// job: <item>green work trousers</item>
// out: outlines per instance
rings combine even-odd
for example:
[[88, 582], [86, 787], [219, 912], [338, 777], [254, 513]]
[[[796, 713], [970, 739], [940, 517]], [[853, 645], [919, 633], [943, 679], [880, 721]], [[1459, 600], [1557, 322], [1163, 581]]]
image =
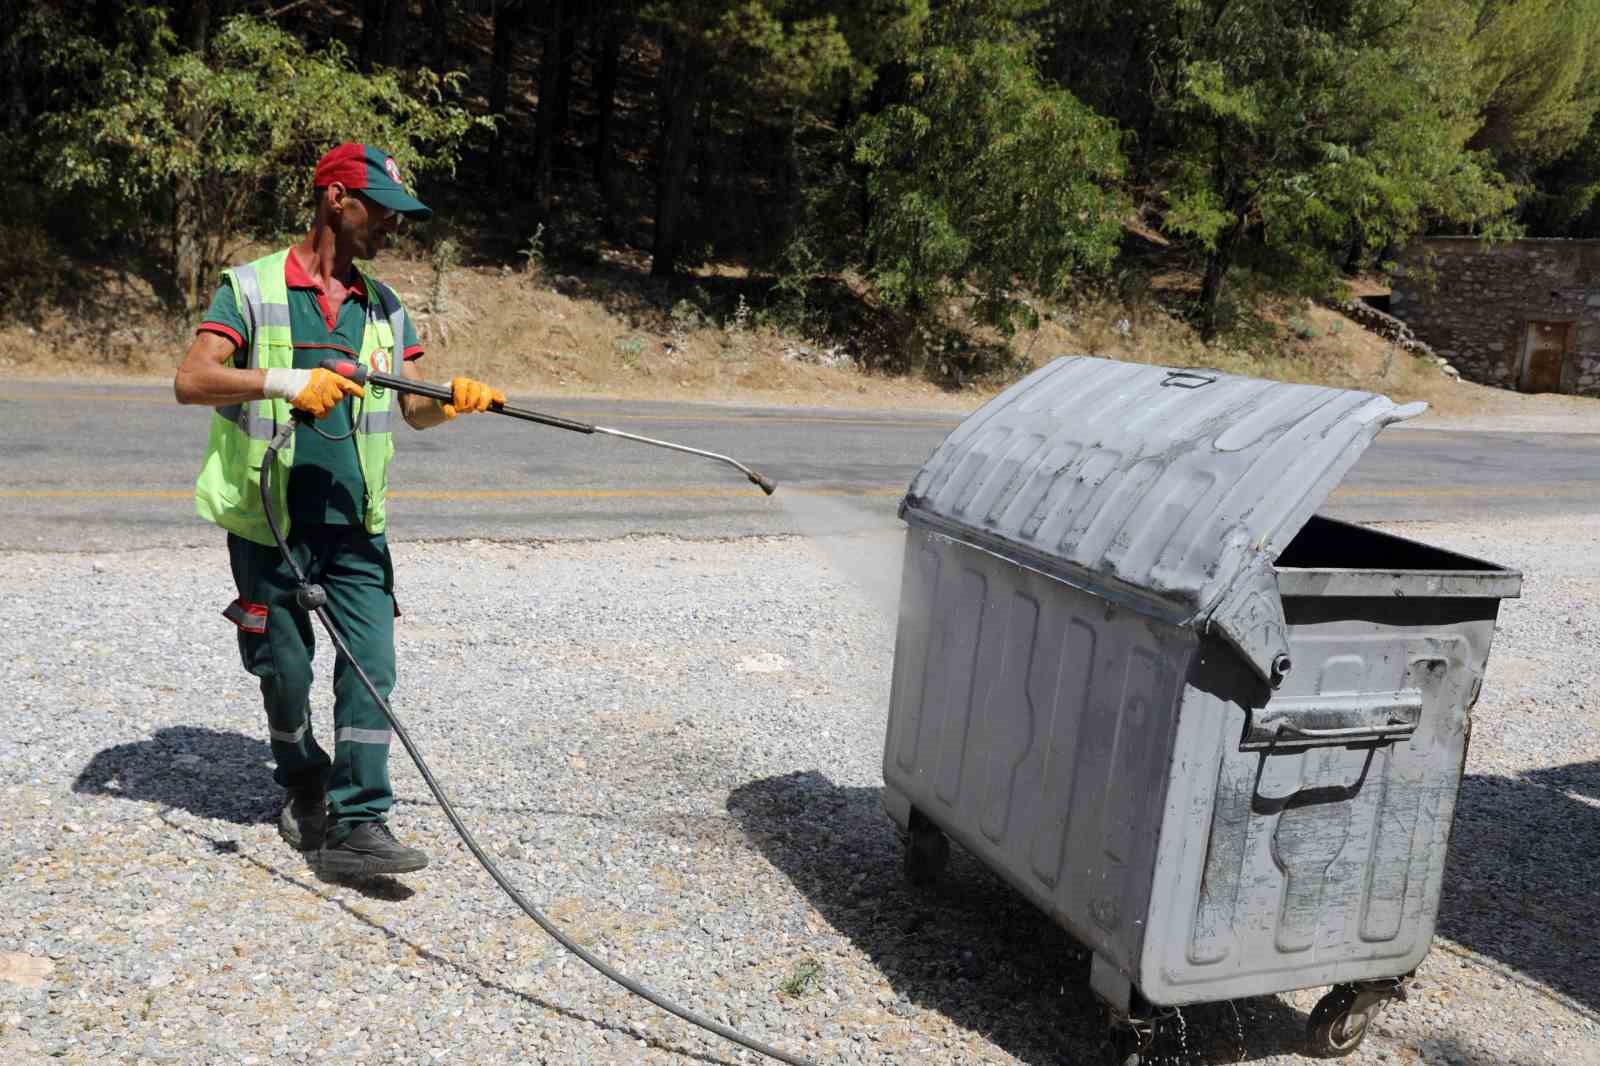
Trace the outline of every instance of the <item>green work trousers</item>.
[[[260, 679], [279, 785], [297, 787], [320, 775], [328, 791], [331, 842], [341, 840], [357, 822], [380, 819], [393, 803], [388, 768], [390, 730], [386, 717], [348, 662], [339, 656], [333, 667], [334, 743], [332, 759], [314, 738], [310, 709], [315, 620], [295, 603], [295, 579], [279, 550], [230, 534], [227, 542], [239, 599], [226, 613], [239, 625], [239, 646], [244, 668]], [[353, 525], [295, 527], [288, 546], [308, 580], [326, 590], [328, 611], [351, 652], [386, 701], [395, 683], [393, 568], [385, 538]]]

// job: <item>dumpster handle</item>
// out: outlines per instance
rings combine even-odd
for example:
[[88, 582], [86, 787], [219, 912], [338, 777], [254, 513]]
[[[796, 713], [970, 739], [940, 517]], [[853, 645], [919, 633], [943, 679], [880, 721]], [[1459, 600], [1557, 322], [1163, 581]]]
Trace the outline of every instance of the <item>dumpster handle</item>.
[[1280, 738], [1316, 740], [1360, 741], [1365, 740], [1382, 741], [1396, 739], [1415, 733], [1418, 722], [1393, 722], [1383, 725], [1331, 728], [1312, 728], [1297, 726], [1288, 722], [1278, 722], [1275, 737]]
[[1197, 389], [1213, 383], [1218, 379], [1214, 376], [1207, 376], [1207, 374], [1216, 375], [1217, 371], [1207, 368], [1203, 370], [1185, 369], [1170, 370], [1161, 383], [1162, 387], [1176, 387], [1188, 389]]
[[[1424, 699], [1420, 690], [1409, 689], [1387, 693], [1344, 693], [1274, 699], [1260, 720], [1247, 729], [1240, 745], [1240, 750], [1269, 750], [1282, 746], [1297, 747], [1302, 745], [1327, 746], [1366, 742], [1386, 743], [1412, 736], [1420, 722]], [[1327, 721], [1334, 714], [1333, 722], [1354, 720], [1360, 724], [1348, 725], [1311, 726], [1298, 724], [1306, 719]]]

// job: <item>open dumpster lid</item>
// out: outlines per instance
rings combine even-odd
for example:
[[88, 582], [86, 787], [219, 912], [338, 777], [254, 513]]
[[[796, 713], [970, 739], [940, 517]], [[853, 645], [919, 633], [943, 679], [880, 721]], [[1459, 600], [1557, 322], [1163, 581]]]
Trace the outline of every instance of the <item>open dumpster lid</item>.
[[1011, 386], [961, 423], [916, 474], [900, 508], [903, 518], [1003, 551], [1056, 576], [1177, 622], [1220, 633], [1272, 684], [1288, 666], [1287, 635], [1273, 561], [1322, 504], [1384, 426], [1421, 414], [1426, 404], [1401, 405], [1375, 393], [1243, 378], [1214, 371], [1131, 364], [1088, 356], [1057, 359]]

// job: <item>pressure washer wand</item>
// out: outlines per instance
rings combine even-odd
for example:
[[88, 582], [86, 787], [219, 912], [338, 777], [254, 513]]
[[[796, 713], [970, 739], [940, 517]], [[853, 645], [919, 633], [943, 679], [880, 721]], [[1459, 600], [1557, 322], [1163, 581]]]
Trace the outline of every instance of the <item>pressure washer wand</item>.
[[[670, 442], [504, 404], [494, 403], [488, 408], [492, 412], [561, 429], [587, 434], [603, 434], [718, 461], [736, 468], [767, 495], [772, 495], [776, 487], [774, 482], [729, 456]], [[368, 382], [405, 393], [426, 396], [448, 404], [453, 398], [452, 389], [448, 386], [413, 380], [368, 369], [352, 361], [329, 358], [322, 361], [322, 368], [364, 385]]]

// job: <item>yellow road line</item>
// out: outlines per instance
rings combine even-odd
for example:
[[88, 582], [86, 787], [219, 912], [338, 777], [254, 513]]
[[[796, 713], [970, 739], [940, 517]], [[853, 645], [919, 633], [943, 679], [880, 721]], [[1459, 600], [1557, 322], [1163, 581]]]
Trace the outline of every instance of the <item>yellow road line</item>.
[[[633, 414], [616, 413], [602, 416], [609, 422], [714, 424], [718, 423], [831, 424], [923, 429], [953, 429], [967, 416], [959, 414], [918, 420], [906, 419], [877, 419], [856, 415], [750, 414], [715, 415]], [[1485, 428], [1481, 430], [1463, 429], [1454, 425], [1444, 428], [1412, 424], [1381, 436], [1382, 443], [1429, 444], [1431, 436], [1481, 432], [1536, 436], [1546, 432], [1577, 439], [1575, 447], [1600, 447], [1600, 434], [1590, 430], [1562, 429], [1554, 430]], [[175, 402], [165, 395], [147, 396], [110, 392], [35, 392], [12, 394], [0, 391], [0, 400], [26, 404], [32, 401], [130, 403], [170, 406]], [[558, 408], [566, 401], [560, 397], [534, 397], [527, 400], [513, 400], [518, 403], [549, 404]], [[585, 396], [585, 401], [605, 398]], [[619, 398], [618, 403], [631, 402]]]
[[[741, 415], [643, 414], [610, 413], [602, 416], [606, 422], [713, 424], [719, 423], [758, 424], [816, 424], [878, 426], [890, 428], [935, 429], [946, 430], [955, 428], [960, 422], [959, 416], [921, 420], [901, 419], [877, 419], [855, 415], [752, 414]], [[165, 406], [175, 406], [171, 397], [132, 396], [112, 393], [40, 392], [17, 396], [0, 393], [0, 399], [24, 404], [31, 401], [136, 403]], [[522, 404], [513, 398], [513, 406]], [[575, 422], [586, 420], [574, 417]]]
[[[1499, 434], [1509, 436], [1522, 436], [1533, 437], [1543, 435], [1563, 437], [1562, 448], [1600, 449], [1600, 433], [1588, 430], [1566, 430], [1532, 431], [1523, 434], [1518, 431], [1487, 428], [1480, 430], [1451, 429], [1431, 430], [1425, 429], [1403, 430], [1384, 434], [1378, 438], [1378, 444], [1384, 446], [1399, 443], [1411, 446], [1437, 446], [1441, 443], [1435, 438], [1441, 435], [1446, 436]], [[1484, 448], [1493, 448], [1493, 444], [1484, 444]]]
[[603, 416], [607, 421], [644, 423], [659, 422], [768, 424], [810, 424], [853, 425], [877, 427], [950, 430], [960, 424], [959, 420], [938, 419], [918, 420], [896, 419], [876, 419], [858, 416], [804, 415], [799, 414], [695, 416], [609, 414]]
[[[754, 489], [741, 487], [688, 486], [664, 488], [435, 489], [395, 489], [389, 494], [396, 499], [446, 501], [535, 499], [728, 498], [752, 496]], [[1600, 495], [1600, 480], [1527, 485], [1384, 488], [1341, 486], [1332, 493], [1333, 498], [1446, 499]], [[0, 499], [190, 499], [194, 493], [189, 489], [50, 489], [0, 488]], [[869, 498], [895, 497], [904, 493], [904, 487], [833, 488], [787, 487], [780, 483], [779, 492], [788, 495]]]
[[[632, 488], [613, 489], [445, 490], [392, 490], [389, 495], [396, 498], [442, 501], [457, 500], [535, 499], [591, 498], [596, 499], [633, 498], [660, 498], [749, 497], [754, 490], [749, 488], [707, 488], [652, 489]], [[794, 495], [856, 497], [897, 496], [903, 494], [905, 488], [833, 489], [784, 488], [780, 483], [779, 491]]]
[[1451, 486], [1388, 488], [1368, 488], [1357, 486], [1341, 486], [1332, 493], [1333, 498], [1349, 497], [1372, 498], [1454, 498], [1594, 495], [1600, 497], [1600, 480], [1523, 485], [1487, 486]]
[[36, 401], [65, 402], [89, 401], [98, 402], [133, 403], [164, 406], [176, 406], [175, 398], [168, 396], [148, 396], [111, 393], [63, 392], [33, 392], [22, 394], [11, 394], [0, 392], [0, 401], [4, 401], [25, 404]]
[[[391, 490], [389, 494], [393, 498], [438, 501], [463, 500], [587, 498], [591, 499], [632, 498], [692, 498], [752, 496], [756, 490], [751, 488], [686, 487], [658, 489], [632, 488], [606, 489], [593, 488], [477, 490], [469, 489], [435, 490]], [[0, 489], [0, 499], [190, 499], [194, 490], [164, 489]], [[795, 488], [791, 489], [780, 486], [780, 491], [793, 495], [853, 497], [888, 497], [902, 495], [904, 488], [831, 489]]]
[[131, 489], [102, 490], [37, 489], [0, 489], [0, 498], [26, 499], [97, 499], [136, 498], [174, 499], [193, 498], [193, 490]]

